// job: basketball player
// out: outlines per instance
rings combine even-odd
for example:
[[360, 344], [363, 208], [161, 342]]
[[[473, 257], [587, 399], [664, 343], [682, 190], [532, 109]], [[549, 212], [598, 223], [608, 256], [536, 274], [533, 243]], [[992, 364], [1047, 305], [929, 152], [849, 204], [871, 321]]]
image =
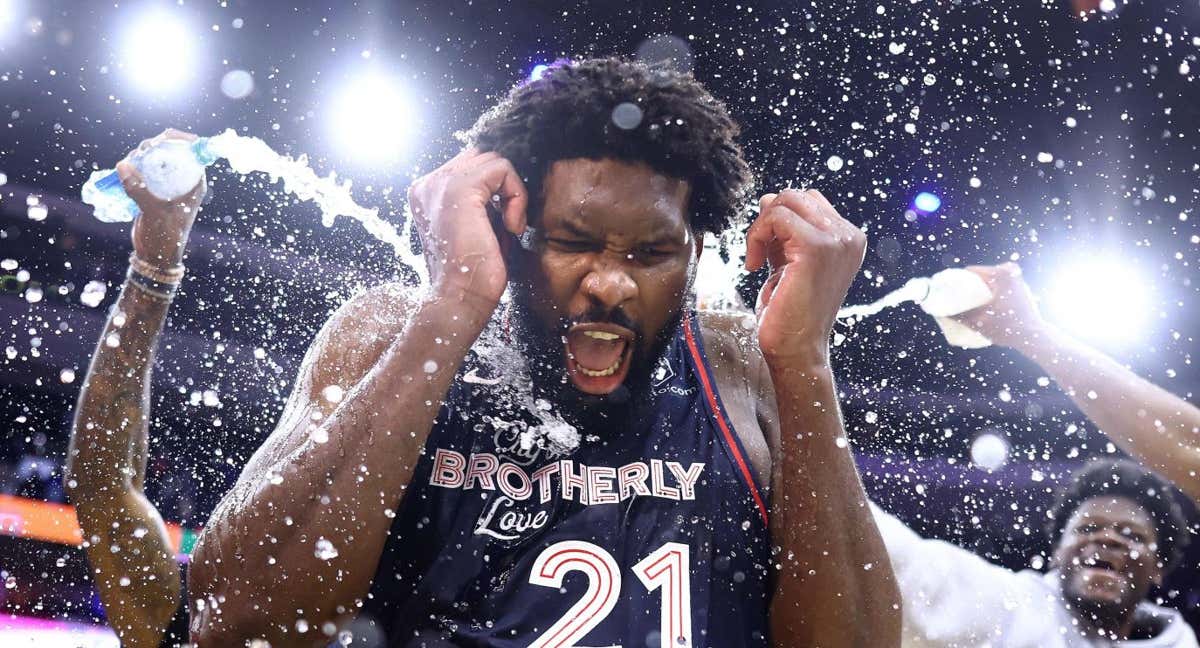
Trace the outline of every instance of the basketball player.
[[409, 193], [431, 280], [422, 291], [388, 284], [352, 300], [331, 318], [310, 349], [283, 420], [210, 519], [194, 553], [190, 585], [193, 637], [202, 646], [230, 646], [261, 638], [275, 646], [323, 644], [353, 615], [370, 616], [392, 646], [889, 647], [899, 640], [899, 609], [895, 583], [845, 440], [829, 361], [828, 340], [834, 316], [861, 262], [866, 238], [814, 190], [766, 194], [748, 238], [747, 267], [772, 269], [755, 318], [693, 311], [691, 284], [703, 236], [734, 224], [750, 176], [725, 108], [691, 77], [610, 58], [555, 65], [540, 78], [517, 87], [468, 132], [468, 149], [414, 184]]
[[1016, 264], [1007, 263], [999, 266], [980, 266], [969, 268], [986, 279], [995, 297], [993, 302], [960, 318], [964, 322], [987, 336], [994, 342], [1017, 350], [1044, 369], [1074, 401], [1081, 411], [1123, 449], [1171, 480], [1195, 501], [1200, 502], [1200, 408], [1141, 378], [1109, 357], [1079, 341], [1042, 319], [1030, 290]]
[[[132, 226], [133, 254], [125, 283], [109, 314], [83, 384], [76, 409], [64, 482], [82, 530], [84, 546], [109, 624], [125, 648], [175, 646], [188, 641], [186, 610], [182, 603], [180, 570], [160, 515], [144, 493], [150, 413], [150, 389], [154, 351], [173, 296], [185, 272], [182, 262], [186, 242], [207, 186], [204, 180], [190, 193], [172, 202], [161, 201], [147, 191], [141, 177], [128, 158], [116, 166], [126, 193], [138, 203], [142, 213]], [[170, 130], [140, 145], [142, 150], [166, 138], [196, 139], [193, 135]]]
[[877, 517], [904, 599], [904, 648], [962, 648], [982, 646], [1000, 648], [1197, 648], [1197, 639], [1178, 611], [1146, 601], [1148, 594], [1177, 563], [1189, 538], [1184, 517], [1165, 480], [1129, 460], [1098, 460], [1081, 469], [1060, 493], [1045, 527], [1054, 547], [1047, 574], [1031, 570], [1012, 572], [950, 543], [920, 538], [898, 520], [876, 508]]

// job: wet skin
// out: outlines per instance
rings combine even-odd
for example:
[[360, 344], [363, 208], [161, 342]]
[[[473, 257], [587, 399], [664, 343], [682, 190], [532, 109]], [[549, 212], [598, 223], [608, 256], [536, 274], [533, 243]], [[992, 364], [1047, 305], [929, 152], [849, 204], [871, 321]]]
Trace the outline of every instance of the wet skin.
[[688, 183], [658, 174], [647, 166], [611, 160], [572, 159], [555, 162], [544, 180], [545, 195], [532, 223], [537, 230], [533, 253], [516, 253], [512, 270], [519, 318], [535, 335], [534, 351], [547, 366], [561, 368], [575, 389], [598, 397], [612, 393], [622, 385], [633, 370], [637, 374], [648, 373], [655, 349], [678, 319], [691, 286], [699, 248], [686, 218], [689, 194]]
[[1054, 564], [1060, 570], [1064, 597], [1087, 624], [1127, 637], [1133, 621], [1133, 612], [1137, 604], [1144, 599], [1152, 586], [1162, 582], [1162, 570], [1158, 565], [1155, 527], [1149, 513], [1134, 501], [1123, 497], [1102, 496], [1085, 500], [1069, 519], [1054, 554]]
[[[634, 398], [645, 389], [653, 363], [673, 335], [690, 297], [701, 246], [688, 222], [689, 189], [686, 182], [659, 174], [646, 165], [611, 160], [572, 159], [555, 162], [543, 182], [545, 197], [530, 222], [538, 231], [532, 252], [509, 247], [515, 323], [529, 334], [515, 336], [526, 341], [536, 380], [546, 389], [565, 384], [554, 401], [603, 408], [607, 401], [622, 400], [631, 391]], [[718, 385], [738, 433], [763, 484], [768, 483], [770, 458], [764, 432], [768, 408], [758, 406], [765, 395], [759, 387], [761, 357], [753, 347], [741, 315], [704, 313], [700, 322]], [[617, 361], [621, 363], [610, 376], [590, 376], [582, 369], [603, 370]], [[616, 341], [588, 338], [586, 330], [616, 334]], [[570, 392], [594, 396], [590, 399], [573, 398]]]

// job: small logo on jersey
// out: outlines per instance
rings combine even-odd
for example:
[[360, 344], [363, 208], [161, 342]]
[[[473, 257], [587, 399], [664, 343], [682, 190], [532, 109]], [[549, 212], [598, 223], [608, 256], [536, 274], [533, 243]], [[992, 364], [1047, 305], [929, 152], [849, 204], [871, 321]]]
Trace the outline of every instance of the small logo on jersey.
[[658, 388], [676, 376], [676, 374], [672, 367], [668, 358], [662, 357], [652, 374], [653, 387]]
[[486, 378], [478, 375], [478, 368], [473, 368], [462, 376], [462, 381], [467, 383], [485, 385], [491, 386], [499, 384], [502, 380], [499, 378]]

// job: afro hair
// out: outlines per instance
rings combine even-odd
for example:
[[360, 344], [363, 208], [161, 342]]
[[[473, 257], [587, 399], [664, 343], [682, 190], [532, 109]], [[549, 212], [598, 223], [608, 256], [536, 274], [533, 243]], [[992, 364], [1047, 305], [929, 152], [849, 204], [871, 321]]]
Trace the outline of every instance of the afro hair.
[[618, 58], [598, 58], [574, 62], [558, 61], [536, 78], [515, 86], [499, 104], [482, 115], [470, 130], [461, 136], [469, 146], [499, 153], [513, 164], [531, 195], [531, 208], [538, 209], [543, 195], [542, 181], [554, 161], [573, 158], [610, 159], [643, 163], [660, 173], [690, 183], [689, 223], [694, 231], [720, 234], [745, 217], [752, 175], [736, 138], [740, 131], [723, 106], [693, 76]]

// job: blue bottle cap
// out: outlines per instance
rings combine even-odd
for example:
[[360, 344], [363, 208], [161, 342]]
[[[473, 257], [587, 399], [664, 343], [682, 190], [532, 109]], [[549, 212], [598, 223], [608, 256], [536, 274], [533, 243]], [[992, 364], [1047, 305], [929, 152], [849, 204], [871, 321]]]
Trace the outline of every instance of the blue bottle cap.
[[110, 191], [115, 188], [122, 188], [122, 184], [119, 175], [115, 170], [97, 180], [95, 186], [98, 190], [106, 192]]

